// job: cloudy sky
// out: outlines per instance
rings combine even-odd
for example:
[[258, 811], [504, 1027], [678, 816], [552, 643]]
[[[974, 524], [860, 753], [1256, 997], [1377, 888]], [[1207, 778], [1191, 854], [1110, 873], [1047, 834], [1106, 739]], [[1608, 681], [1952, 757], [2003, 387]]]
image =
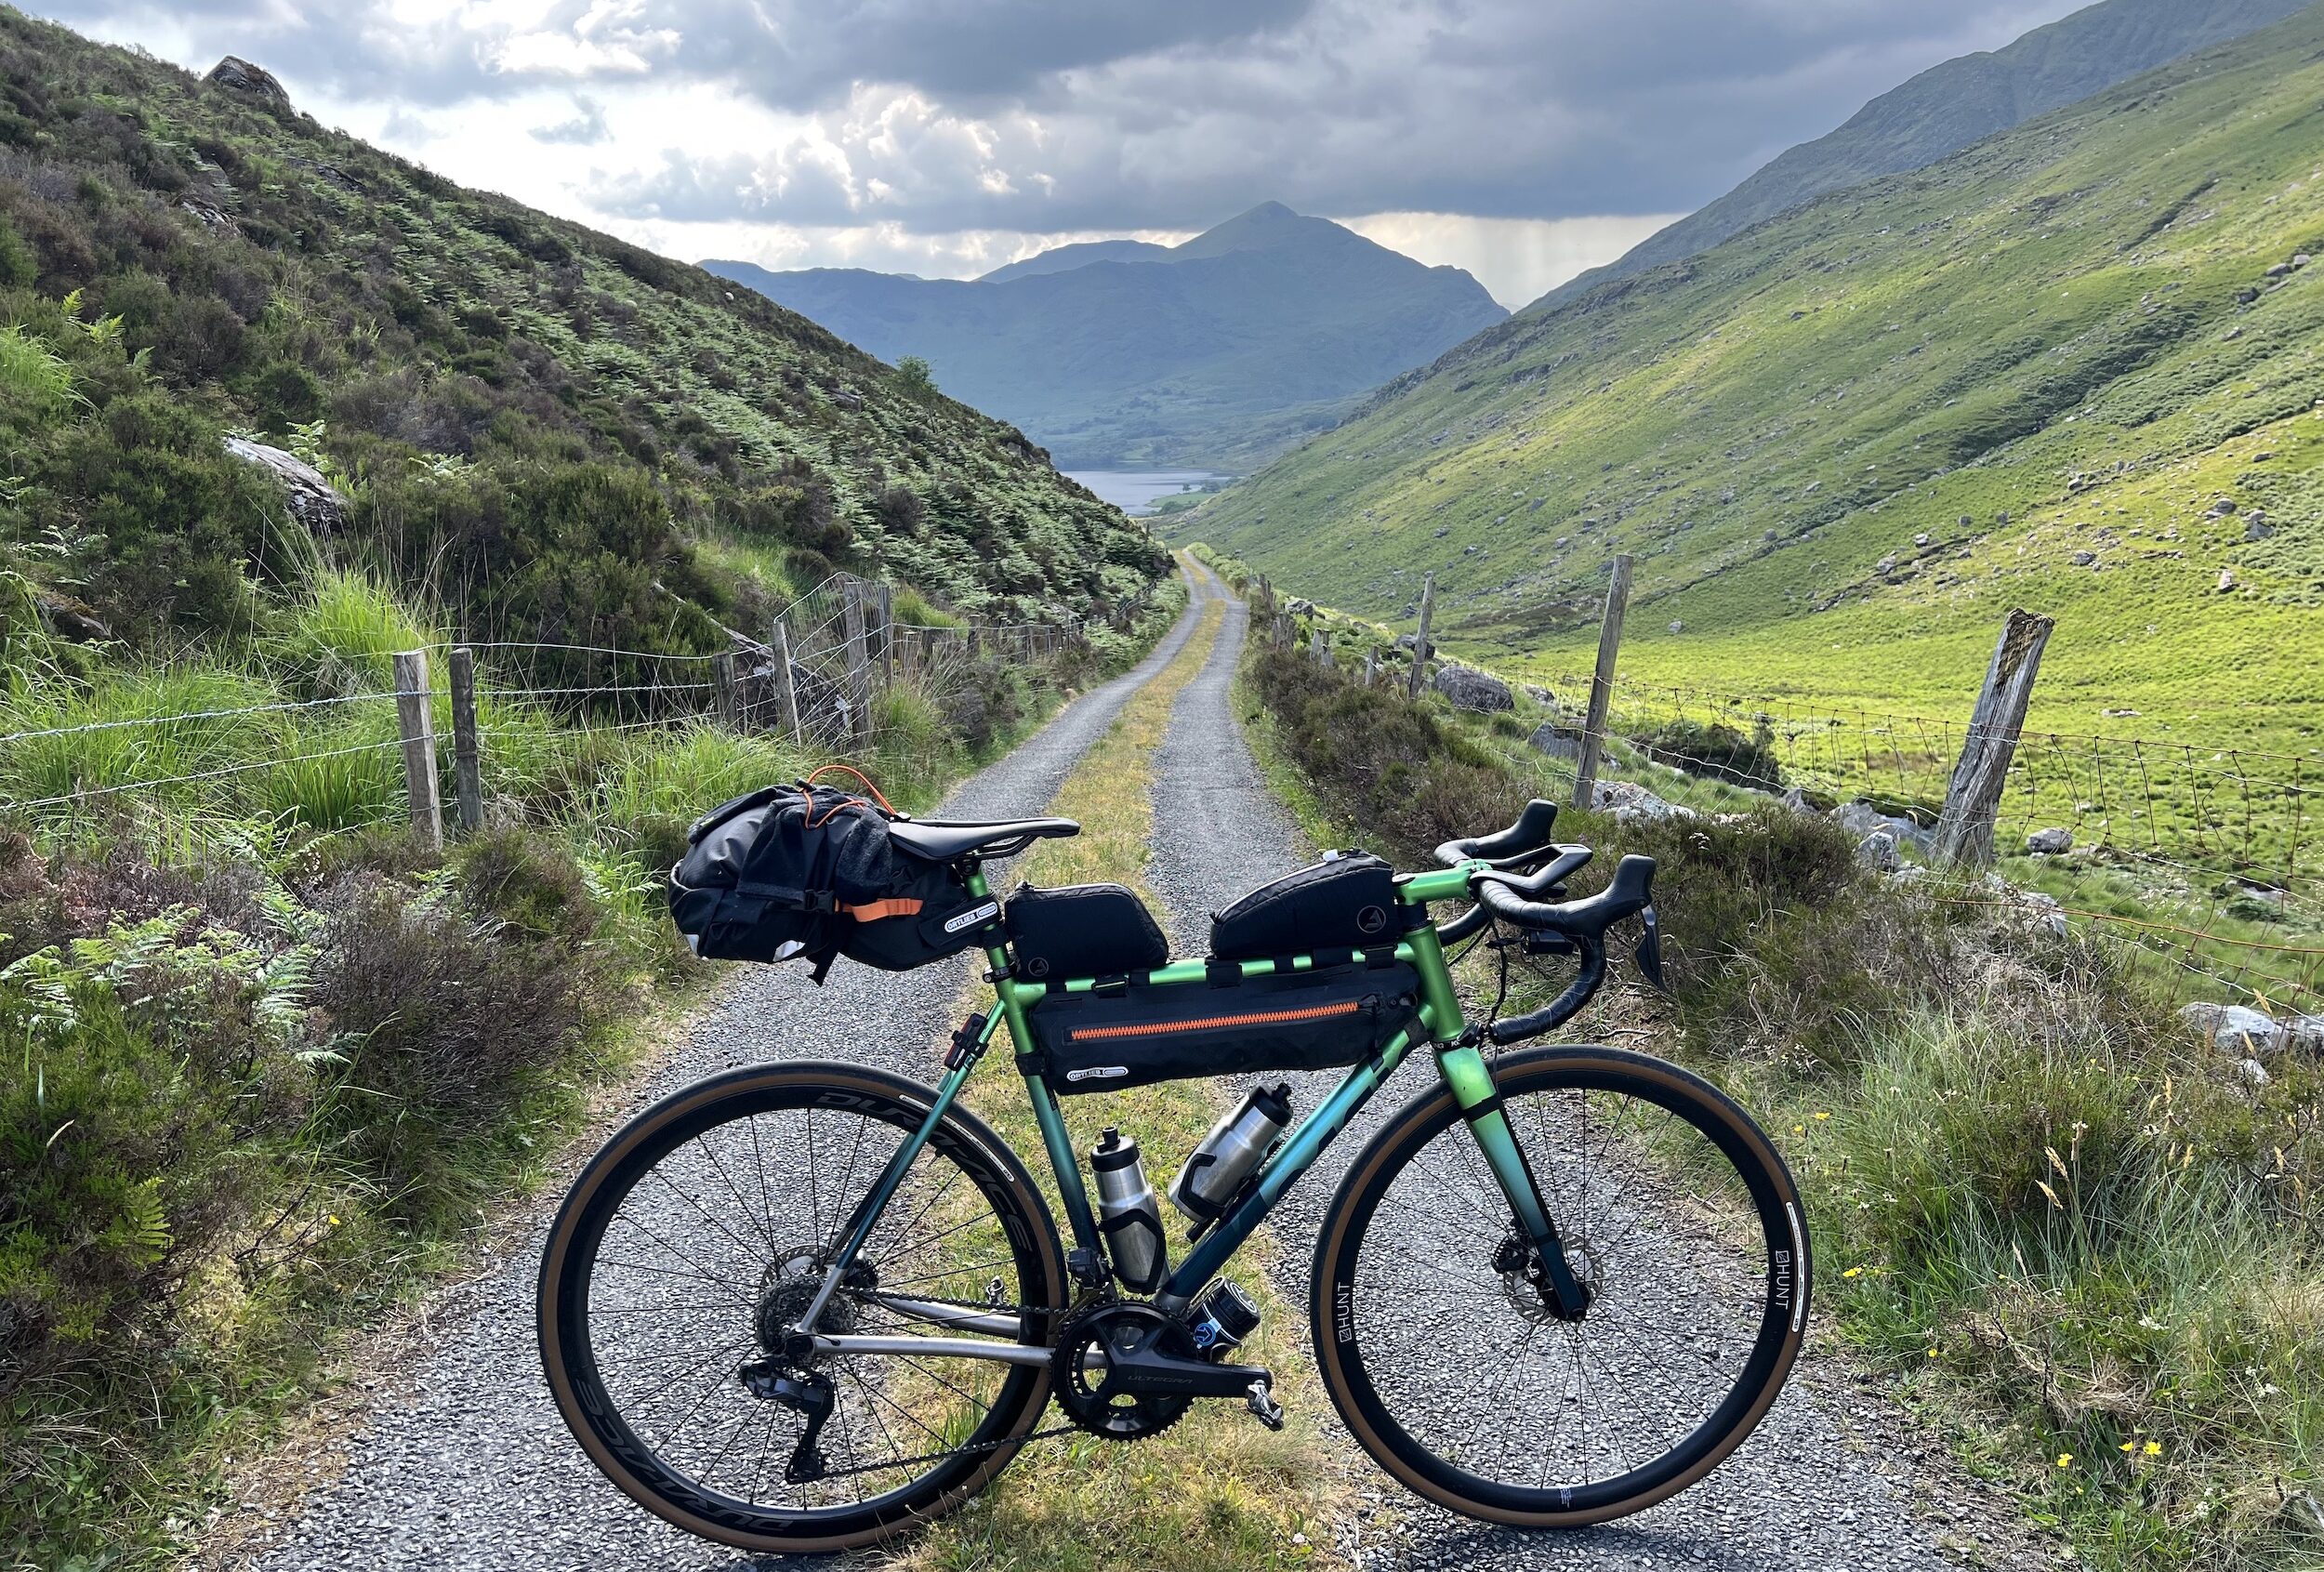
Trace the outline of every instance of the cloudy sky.
[[780, 268], [838, 265], [964, 277], [1063, 242], [1122, 234], [1172, 241], [1270, 198], [1340, 220], [1426, 261], [1462, 265], [1513, 307], [1723, 192], [1784, 147], [1830, 129], [1867, 99], [1943, 58], [1996, 46], [2075, 8], [2082, 0], [32, 0], [32, 7], [85, 32], [203, 70], [231, 52], [273, 70], [302, 109], [468, 183], [496, 189], [686, 259], [722, 256]]

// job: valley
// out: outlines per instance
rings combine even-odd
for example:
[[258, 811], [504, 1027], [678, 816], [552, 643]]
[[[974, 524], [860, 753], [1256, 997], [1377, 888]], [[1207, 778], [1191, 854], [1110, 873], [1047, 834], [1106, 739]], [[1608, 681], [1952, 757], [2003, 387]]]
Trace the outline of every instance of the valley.
[[2314, 365], [2324, 338], [2324, 189], [2308, 125], [2324, 18], [2312, 9], [2275, 28], [2180, 61], [1930, 165], [1818, 199], [1705, 252], [1510, 321], [1380, 391], [1360, 415], [1169, 527], [1237, 552], [1289, 588], [1376, 617], [1409, 616], [1424, 573], [1436, 574], [1441, 636], [1495, 664], [1552, 677], [1585, 669], [1607, 563], [1618, 551], [1639, 560], [1623, 670], [1639, 680], [1759, 699], [1839, 702], [1958, 719], [2009, 604], [2058, 617], [2031, 723], [2067, 735], [2130, 730], [2195, 745], [2299, 753], [2317, 736], [2324, 561]]

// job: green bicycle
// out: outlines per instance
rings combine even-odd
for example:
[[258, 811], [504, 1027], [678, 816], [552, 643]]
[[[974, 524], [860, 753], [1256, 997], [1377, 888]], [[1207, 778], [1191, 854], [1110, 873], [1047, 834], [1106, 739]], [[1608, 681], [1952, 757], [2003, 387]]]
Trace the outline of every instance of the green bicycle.
[[[1639, 919], [1638, 964], [1659, 983], [1650, 859], [1627, 856], [1599, 893], [1563, 899], [1590, 850], [1552, 841], [1552, 805], [1537, 801], [1509, 830], [1438, 848], [1445, 870], [1398, 876], [1375, 858], [1340, 857], [1255, 892], [1216, 918], [1211, 957], [1171, 964], [1136, 897], [1114, 885], [993, 895], [984, 865], [1077, 828], [1070, 820], [889, 825], [896, 848], [952, 880], [960, 908], [942, 928], [975, 936], [996, 999], [955, 1036], [937, 1085], [845, 1062], [751, 1064], [693, 1084], [638, 1115], [585, 1169], [563, 1204], [543, 1254], [537, 1330], [552, 1394], [586, 1452], [625, 1492], [681, 1528], [753, 1552], [857, 1548], [926, 1523], [981, 1490], [1029, 1441], [1075, 1428], [1129, 1443], [1168, 1428], [1197, 1399], [1226, 1399], [1279, 1426], [1273, 1372], [1233, 1357], [1260, 1317], [1222, 1269], [1251, 1233], [1417, 1049], [1430, 1050], [1437, 1079], [1383, 1122], [1347, 1170], [1321, 1222], [1309, 1283], [1313, 1348], [1337, 1412], [1367, 1453], [1407, 1487], [1459, 1513], [1506, 1525], [1571, 1527], [1633, 1513], [1692, 1485], [1729, 1455], [1769, 1410], [1801, 1348], [1809, 1294], [1809, 1248], [1795, 1185], [1771, 1143], [1730, 1100], [1688, 1072], [1643, 1054], [1593, 1045], [1502, 1050], [1573, 1017], [1606, 977], [1608, 930]], [[1110, 1128], [1089, 1154], [1094, 1201], [1060, 1100], [1201, 1074], [1290, 1073], [1249, 1090], [1185, 1162], [1168, 1196], [1192, 1225], [1177, 1262], [1135, 1141]], [[1470, 1024], [1456, 998], [1446, 947], [1489, 934], [1500, 945], [1571, 958], [1577, 974], [1555, 1002], [1524, 1017]], [[1005, 1024], [1051, 1170], [1071, 1246], [1023, 1160], [959, 1097]], [[1344, 1068], [1307, 1113], [1292, 1076]]]

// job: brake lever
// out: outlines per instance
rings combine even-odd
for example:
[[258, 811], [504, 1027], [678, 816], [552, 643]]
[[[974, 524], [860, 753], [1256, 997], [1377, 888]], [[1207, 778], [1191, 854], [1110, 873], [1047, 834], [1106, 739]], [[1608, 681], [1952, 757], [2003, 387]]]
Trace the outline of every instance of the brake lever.
[[1633, 958], [1650, 984], [1658, 992], [1668, 996], [1671, 993], [1663, 971], [1657, 914], [1654, 905], [1650, 903], [1642, 910], [1643, 934], [1633, 953]]

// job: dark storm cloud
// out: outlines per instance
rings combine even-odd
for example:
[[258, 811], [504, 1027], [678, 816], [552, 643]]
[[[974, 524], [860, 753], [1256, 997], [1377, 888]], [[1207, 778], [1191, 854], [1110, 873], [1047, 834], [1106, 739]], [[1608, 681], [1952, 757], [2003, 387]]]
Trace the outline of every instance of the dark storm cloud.
[[[386, 0], [329, 0], [254, 12], [246, 0], [198, 0], [154, 15], [205, 53], [244, 53], [281, 73], [294, 95], [317, 88], [340, 100], [442, 106], [556, 86], [612, 99], [639, 86], [706, 82], [814, 125], [776, 145], [742, 145], [701, 125], [672, 132], [667, 149], [627, 146], [584, 195], [605, 211], [628, 217], [820, 225], [884, 222], [919, 232], [1196, 227], [1265, 198], [1326, 214], [1421, 210], [1517, 218], [1684, 210], [1717, 193], [1787, 145], [1829, 129], [1867, 98], [1947, 56], [1995, 45], [2073, 7], [2073, 0], [567, 0], [521, 18], [480, 7], [418, 26], [390, 14]], [[101, 20], [115, 38], [141, 14], [112, 0], [62, 0], [64, 20]], [[547, 140], [588, 140], [588, 114], [534, 133]]]

